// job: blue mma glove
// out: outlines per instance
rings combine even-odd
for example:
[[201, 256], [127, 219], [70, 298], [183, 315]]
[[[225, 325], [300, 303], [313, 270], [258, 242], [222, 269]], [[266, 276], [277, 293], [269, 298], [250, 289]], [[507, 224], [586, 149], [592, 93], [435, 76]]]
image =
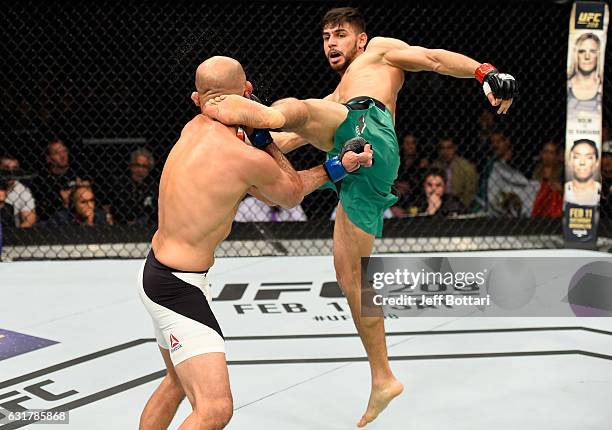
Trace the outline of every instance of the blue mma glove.
[[358, 136], [345, 142], [339, 155], [331, 158], [324, 163], [324, 168], [328, 176], [333, 182], [337, 182], [345, 178], [349, 174], [342, 164], [342, 157], [348, 152], [362, 153], [366, 144], [370, 143], [362, 137]]

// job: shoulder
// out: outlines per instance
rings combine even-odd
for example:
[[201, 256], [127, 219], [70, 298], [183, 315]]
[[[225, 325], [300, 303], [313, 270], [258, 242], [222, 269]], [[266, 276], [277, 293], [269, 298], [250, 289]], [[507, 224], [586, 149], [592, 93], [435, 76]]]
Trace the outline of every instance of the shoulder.
[[213, 119], [201, 113], [195, 116], [188, 122], [185, 125], [181, 131], [181, 138], [185, 137], [187, 138], [195, 136], [200, 137], [212, 135], [228, 133], [228, 127]]
[[458, 157], [459, 164], [464, 168], [471, 171], [474, 170], [475, 172], [475, 169], [474, 164], [470, 161], [463, 157]]
[[235, 131], [231, 128], [203, 114], [199, 114], [186, 124], [181, 132], [181, 139], [198, 141], [213, 145], [216, 152], [221, 152], [227, 155], [248, 147], [242, 140], [237, 137]]
[[15, 190], [18, 190], [20, 195], [23, 199], [31, 199], [33, 198], [32, 193], [30, 187], [27, 186], [18, 181], [17, 181], [15, 185]]
[[391, 38], [378, 36], [370, 40], [367, 46], [367, 50], [382, 50], [386, 51], [396, 49], [404, 49], [410, 47], [409, 44], [398, 39]]

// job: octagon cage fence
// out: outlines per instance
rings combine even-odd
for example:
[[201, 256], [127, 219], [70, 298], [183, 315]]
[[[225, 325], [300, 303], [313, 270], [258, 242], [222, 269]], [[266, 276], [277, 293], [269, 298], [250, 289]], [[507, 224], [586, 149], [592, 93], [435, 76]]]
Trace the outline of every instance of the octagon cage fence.
[[[334, 90], [339, 78], [328, 66], [322, 47], [320, 20], [328, 9], [346, 4], [319, 2], [103, 2], [10, 2], [0, 16], [4, 63], [0, 75], [2, 121], [0, 125], [3, 260], [100, 257], [141, 258], [146, 254], [157, 220], [157, 186], [164, 161], [186, 122], [198, 112], [190, 99], [197, 65], [211, 55], [227, 55], [240, 60], [259, 97], [268, 103], [285, 97], [322, 98]], [[566, 102], [566, 68], [569, 19], [572, 5], [568, 2], [452, 2], [420, 0], [400, 3], [352, 2], [366, 16], [368, 36], [394, 37], [414, 45], [458, 51], [516, 76], [521, 91], [508, 115], [497, 116], [474, 79], [458, 79], [433, 73], [408, 73], [397, 103], [396, 128], [402, 161], [395, 189], [399, 202], [385, 213], [384, 236], [375, 242], [375, 252], [413, 252], [497, 249], [554, 248], [563, 247], [560, 184], [562, 176]], [[330, 254], [336, 194], [331, 190], [319, 190], [306, 197], [300, 206], [290, 212], [268, 207], [248, 198], [242, 202], [229, 238], [218, 248], [217, 256], [298, 255]], [[423, 182], [437, 172], [447, 182], [443, 208], [431, 216]], [[308, 145], [287, 155], [297, 170], [323, 163], [325, 154]], [[608, 250], [611, 229], [609, 203], [602, 200], [598, 248]], [[604, 124], [610, 124], [610, 73], [604, 84]], [[609, 70], [612, 50], [607, 49], [606, 62]]]

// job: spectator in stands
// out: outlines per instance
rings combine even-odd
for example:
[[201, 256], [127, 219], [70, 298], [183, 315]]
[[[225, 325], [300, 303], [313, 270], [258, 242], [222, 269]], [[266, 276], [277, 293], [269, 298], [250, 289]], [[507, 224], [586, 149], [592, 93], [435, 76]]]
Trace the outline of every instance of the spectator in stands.
[[36, 221], [36, 208], [35, 201], [29, 188], [16, 179], [10, 177], [18, 173], [20, 169], [19, 161], [15, 156], [6, 154], [0, 157], [0, 175], [7, 177], [7, 190], [6, 203], [9, 203], [14, 208], [15, 226], [25, 228], [33, 226]]
[[490, 135], [490, 146], [489, 151], [491, 155], [485, 163], [480, 175], [480, 185], [477, 200], [477, 209], [486, 210], [488, 206], [487, 195], [488, 182], [495, 163], [498, 161], [510, 161], [513, 157], [512, 143], [502, 132], [495, 132]]
[[445, 193], [446, 187], [446, 174], [444, 170], [436, 167], [432, 167], [427, 172], [423, 181], [421, 199], [418, 201], [414, 201], [412, 205], [408, 207], [407, 214], [418, 214], [432, 216], [447, 216], [465, 213], [466, 209], [460, 199], [454, 195]]
[[37, 213], [39, 221], [47, 221], [59, 211], [68, 207], [69, 203], [69, 198], [74, 187], [79, 186], [91, 186], [91, 181], [80, 174], [70, 165], [70, 158], [68, 149], [63, 141], [57, 139], [50, 142], [47, 147], [46, 154], [47, 170], [32, 181], [32, 189], [37, 205]]
[[528, 179], [517, 165], [521, 160], [516, 159], [511, 140], [500, 133], [494, 133], [491, 137], [492, 148], [495, 155], [488, 164], [488, 174], [481, 184], [481, 190], [484, 194], [485, 208], [490, 215], [503, 215], [515, 217], [527, 217], [531, 216], [533, 205], [541, 183], [537, 181]]
[[234, 219], [237, 222], [272, 222], [297, 221], [302, 222], [307, 221], [306, 214], [300, 205], [290, 209], [284, 209], [277, 206], [270, 206], [251, 196], [247, 196], [240, 204]]
[[430, 163], [430, 161], [419, 152], [416, 137], [411, 133], [407, 133], [403, 139], [401, 149], [400, 165], [398, 173], [398, 177], [394, 185], [396, 191], [399, 196], [399, 200], [397, 204], [390, 209], [396, 217], [406, 216], [404, 208], [411, 200], [411, 195], [420, 193], [420, 185], [424, 174]]
[[469, 207], [473, 201], [478, 189], [478, 175], [473, 164], [457, 154], [457, 148], [455, 142], [450, 138], [442, 138], [438, 144], [438, 158], [431, 166], [444, 170], [446, 174], [446, 194], [451, 194], [459, 198], [465, 207]]
[[92, 187], [82, 185], [75, 187], [69, 198], [69, 207], [61, 210], [56, 213], [50, 221], [51, 224], [58, 225], [78, 225], [91, 226], [98, 225], [113, 224], [112, 218], [101, 209], [96, 207], [95, 198]]
[[601, 173], [602, 179], [602, 193], [600, 205], [601, 205], [601, 215], [602, 219], [612, 220], [612, 139], [603, 142], [602, 147]]
[[11, 227], [15, 226], [14, 217], [14, 210], [11, 204], [6, 202], [7, 195], [8, 185], [6, 180], [0, 177], [0, 222], [2, 225], [2, 227]]
[[[476, 142], [476, 148], [469, 148], [470, 151], [475, 151], [476, 154], [484, 154], [488, 152], [490, 147], [490, 140], [491, 136], [495, 131], [495, 115], [490, 109], [484, 109], [479, 116], [479, 127]], [[475, 157], [475, 161], [477, 165], [477, 170], [482, 171], [486, 162], [485, 157]]]
[[126, 175], [114, 179], [110, 188], [110, 201], [113, 218], [117, 224], [126, 224], [151, 225], [157, 222], [158, 183], [151, 174], [155, 161], [151, 152], [144, 148], [138, 148], [131, 153], [129, 163], [129, 169]]
[[532, 212], [532, 217], [561, 217], [563, 209], [563, 188], [562, 184], [563, 178], [563, 165], [559, 160], [559, 148], [554, 142], [550, 141], [543, 144], [539, 156], [539, 160], [535, 167], [532, 175], [532, 179], [539, 182], [540, 186], [533, 205]]

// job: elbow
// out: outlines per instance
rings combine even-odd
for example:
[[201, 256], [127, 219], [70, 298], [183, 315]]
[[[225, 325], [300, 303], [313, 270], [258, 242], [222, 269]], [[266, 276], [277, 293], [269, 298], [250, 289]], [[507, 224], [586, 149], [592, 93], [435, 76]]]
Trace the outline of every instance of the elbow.
[[301, 192], [295, 194], [291, 196], [291, 199], [287, 201], [287, 206], [283, 208], [288, 209], [293, 208], [301, 204], [301, 203], [303, 199], [303, 193]]
[[430, 66], [430, 70], [436, 73], [440, 74], [444, 74], [443, 66], [440, 58], [444, 50], [438, 49], [432, 49], [434, 50], [429, 50], [428, 55], [428, 61]]
[[284, 202], [280, 206], [285, 209], [290, 209], [300, 205], [303, 200], [304, 196], [303, 190], [303, 186], [300, 182], [299, 186], [294, 187], [293, 191], [289, 194]]

